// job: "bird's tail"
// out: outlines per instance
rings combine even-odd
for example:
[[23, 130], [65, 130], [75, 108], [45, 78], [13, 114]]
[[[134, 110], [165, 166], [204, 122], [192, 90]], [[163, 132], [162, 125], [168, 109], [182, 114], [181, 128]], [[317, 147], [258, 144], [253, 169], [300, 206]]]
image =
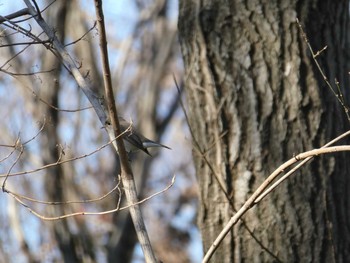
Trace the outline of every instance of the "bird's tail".
[[155, 141], [148, 140], [146, 141], [145, 141], [142, 143], [145, 148], [156, 147], [161, 147], [169, 149], [171, 149], [171, 148], [162, 144], [154, 142]]

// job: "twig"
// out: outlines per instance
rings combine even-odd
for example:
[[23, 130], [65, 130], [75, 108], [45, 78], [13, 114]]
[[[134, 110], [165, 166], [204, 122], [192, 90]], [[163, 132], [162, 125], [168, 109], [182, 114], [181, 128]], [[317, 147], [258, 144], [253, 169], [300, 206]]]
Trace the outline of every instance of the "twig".
[[312, 55], [312, 57], [314, 61], [326, 84], [332, 92], [336, 98], [343, 108], [347, 118], [350, 123], [349, 107], [347, 106], [341, 91], [339, 85], [338, 81], [335, 79], [335, 83], [337, 87], [338, 91], [338, 93], [336, 92], [328, 80], [328, 79], [323, 71], [316, 58], [325, 50], [326, 50], [327, 46], [316, 52], [315, 54], [308, 39], [306, 34], [303, 29], [298, 19], [296, 19], [296, 21], [298, 25], [301, 32], [301, 34], [309, 49]]
[[270, 175], [258, 188], [252, 195], [229, 221], [213, 243], [207, 252], [203, 259], [202, 263], [208, 262], [213, 254], [216, 250], [222, 241], [231, 229], [243, 215], [255, 205], [256, 200], [265, 190], [278, 175], [286, 169], [295, 163], [310, 157], [312, 157], [324, 154], [337, 152], [350, 151], [350, 146], [346, 145], [342, 145], [340, 146], [336, 146], [311, 150], [300, 154], [294, 157], [288, 161], [283, 164]]
[[65, 47], [76, 44], [77, 43], [80, 41], [88, 34], [96, 27], [96, 22], [94, 22], [93, 26], [89, 29], [80, 37], [74, 41], [66, 44]]
[[17, 196], [10, 193], [9, 194], [15, 199], [31, 213], [41, 219], [47, 221], [53, 221], [71, 217], [79, 216], [84, 215], [102, 215], [114, 213], [118, 211], [119, 211], [132, 208], [133, 206], [137, 206], [163, 193], [167, 191], [174, 185], [176, 177], [175, 173], [172, 178], [171, 183], [164, 188], [164, 189], [157, 192], [137, 202], [123, 207], [119, 207], [120, 202], [117, 203], [117, 207], [114, 209], [101, 212], [79, 212], [53, 217], [47, 217], [42, 215], [31, 208], [18, 197]]
[[[265, 191], [255, 200], [254, 204], [257, 204], [271, 192], [279, 185], [302, 166], [311, 160], [314, 157], [309, 157], [305, 159], [300, 163], [296, 166], [294, 167], [287, 173], [279, 179]], [[322, 147], [320, 148], [325, 148], [333, 144], [343, 138], [350, 135], [350, 131], [347, 131], [333, 140], [329, 142]]]
[[0, 24], [11, 19], [26, 15], [27, 15], [31, 14], [29, 13], [29, 9], [27, 8], [23, 8], [25, 9], [22, 9], [6, 16], [0, 16]]
[[99, 119], [102, 124], [106, 129], [112, 141], [114, 134], [111, 128], [105, 126], [107, 119], [107, 114], [105, 111], [104, 100], [94, 93], [93, 89], [90, 83], [86, 81], [82, 74], [81, 74], [74, 61], [69, 54], [65, 49], [63, 45], [58, 39], [53, 31], [44, 20], [37, 17], [36, 10], [32, 5], [29, 0], [23, 0], [29, 9], [30, 13], [36, 20], [39, 25], [44, 31], [52, 42], [53, 45], [57, 51], [57, 55], [62, 63], [73, 76], [77, 83], [84, 93], [92, 105]]
[[6, 182], [9, 176], [8, 175], [14, 167], [18, 162], [19, 161], [21, 156], [22, 156], [24, 147], [23, 146], [20, 141], [21, 140], [17, 140], [16, 145], [16, 149], [19, 148], [20, 150], [18, 155], [16, 159], [9, 169], [7, 175], [6, 175], [4, 180], [2, 184], [2, 190], [3, 192], [7, 192], [6, 187]]
[[[117, 112], [112, 85], [107, 46], [106, 34], [102, 4], [102, 0], [95, 0], [95, 5], [97, 21], [97, 25], [99, 30], [100, 44], [102, 62], [105, 93], [111, 125], [116, 136], [122, 133]], [[117, 138], [117, 145], [116, 149], [120, 157], [121, 171], [121, 176], [128, 205], [129, 204], [137, 204], [138, 198], [135, 181], [122, 138]], [[140, 207], [137, 205], [132, 205], [130, 208], [130, 214], [133, 221], [137, 236], [145, 257], [146, 262], [157, 262], [157, 260], [152, 249], [151, 243], [145, 226]]]
[[[80, 159], [88, 157], [100, 151], [104, 148], [111, 144], [115, 143], [113, 142], [118, 138], [115, 138], [111, 141], [110, 141], [96, 149], [89, 153], [88, 153], [75, 157], [60, 161], [61, 157], [60, 155], [59, 160], [56, 161], [56, 162], [48, 164], [32, 170], [6, 174], [0, 174], [0, 178], [5, 177], [10, 177], [28, 174], [34, 173], [45, 169], [60, 165], [66, 163], [74, 161]], [[131, 127], [130, 125], [120, 136], [121, 136], [130, 131]]]
[[[95, 202], [100, 201], [106, 198], [111, 194], [117, 190], [119, 194], [118, 203], [120, 202], [121, 193], [120, 186], [121, 180], [118, 180], [118, 182], [115, 187], [105, 194], [99, 197], [92, 199], [81, 200], [69, 201], [44, 201], [33, 198], [31, 198], [27, 196], [21, 195], [10, 190], [6, 189], [6, 192], [17, 198], [17, 199], [29, 201], [35, 203], [43, 204], [48, 205], [59, 205], [78, 204], [82, 204], [91, 203]], [[26, 207], [30, 207], [27, 204]], [[119, 205], [116, 206], [119, 207]]]

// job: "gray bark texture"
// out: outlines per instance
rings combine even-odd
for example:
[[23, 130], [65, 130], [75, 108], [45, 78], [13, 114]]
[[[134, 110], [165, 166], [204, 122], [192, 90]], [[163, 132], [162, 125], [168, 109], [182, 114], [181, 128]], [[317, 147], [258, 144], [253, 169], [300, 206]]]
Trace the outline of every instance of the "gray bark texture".
[[[349, 92], [344, 89], [349, 86], [349, 8], [348, 1], [315, 0], [311, 1], [246, 1], [200, 0], [196, 1], [180, 0], [179, 37], [186, 71], [185, 86], [188, 103], [189, 123], [193, 131], [194, 143], [193, 153], [200, 192], [198, 223], [202, 235], [205, 253], [234, 213], [252, 193], [278, 166], [298, 153], [320, 147], [349, 128], [343, 109], [324, 82], [312, 59], [295, 19], [300, 20], [315, 51], [329, 47], [317, 58], [332, 84], [337, 77], [346, 101], [350, 103]], [[291, 177], [263, 201], [245, 215], [244, 220], [235, 226], [214, 254], [211, 262], [350, 262], [350, 199], [349, 154], [339, 153], [317, 158]]]

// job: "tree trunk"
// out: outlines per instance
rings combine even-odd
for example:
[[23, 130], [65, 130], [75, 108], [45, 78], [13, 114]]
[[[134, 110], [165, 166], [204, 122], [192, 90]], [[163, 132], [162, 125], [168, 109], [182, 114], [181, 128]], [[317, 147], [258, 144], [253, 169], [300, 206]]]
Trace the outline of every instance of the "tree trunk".
[[[342, 87], [348, 87], [349, 53], [349, 11], [348, 0], [335, 5], [330, 1], [267, 1], [263, 4], [259, 1], [240, 1], [202, 0], [198, 1], [180, 1], [179, 28], [179, 37], [186, 70], [185, 89], [187, 93], [189, 122], [193, 131], [194, 149], [193, 153], [200, 190], [200, 204], [198, 222], [203, 238], [204, 253], [208, 249], [233, 214], [274, 169], [297, 153], [321, 147], [332, 138], [344, 131], [349, 126], [342, 108], [324, 82], [314, 64], [296, 22], [296, 17], [301, 21], [315, 50], [329, 46], [318, 58], [331, 82], [336, 77]], [[290, 178], [243, 218], [245, 223], [240, 222], [230, 232], [213, 256], [213, 262], [350, 262], [350, 214], [349, 191], [350, 187], [348, 154], [336, 154], [332, 156], [318, 157]], [[343, 94], [347, 100], [350, 95], [343, 90]]]
[[[49, 225], [59, 248], [64, 262], [95, 262], [95, 252], [93, 248], [93, 237], [87, 228], [85, 221], [75, 219], [64, 219], [57, 221]], [[46, 165], [54, 163], [60, 159], [60, 141], [58, 128], [61, 118], [57, 110], [43, 103], [38, 103], [36, 110], [39, 119], [46, 117], [48, 123], [42, 133], [42, 149], [43, 163]], [[59, 166], [55, 166], [47, 170], [49, 174], [45, 179], [45, 188], [47, 192], [48, 199], [60, 202], [64, 202], [68, 200], [76, 199], [72, 173], [74, 169], [71, 163]], [[42, 56], [42, 69], [52, 68], [56, 69], [51, 73], [45, 74], [42, 78], [42, 84], [39, 95], [41, 99], [48, 102], [52, 105], [59, 106], [59, 95], [62, 89], [62, 83], [63, 83], [61, 63], [55, 56], [45, 50]], [[62, 1], [53, 9], [47, 10], [50, 25], [55, 25], [55, 29], [59, 32], [60, 41], [64, 42], [68, 26], [67, 19], [72, 2], [66, 1]], [[55, 216], [72, 213], [72, 209], [67, 206], [56, 206], [50, 210], [50, 216]]]

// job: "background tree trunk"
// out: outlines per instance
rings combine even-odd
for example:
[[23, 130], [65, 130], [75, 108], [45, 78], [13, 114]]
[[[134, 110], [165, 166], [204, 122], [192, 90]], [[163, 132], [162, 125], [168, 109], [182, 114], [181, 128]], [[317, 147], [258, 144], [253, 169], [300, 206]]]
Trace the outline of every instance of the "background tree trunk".
[[[190, 124], [199, 147], [193, 151], [197, 176], [200, 187], [200, 206], [198, 220], [203, 239], [204, 251], [206, 251], [233, 214], [270, 173], [284, 161], [302, 151], [320, 147], [349, 127], [341, 107], [316, 70], [296, 23], [297, 16], [305, 28], [312, 46], [317, 51], [327, 45], [327, 50], [318, 58], [332, 83], [336, 76], [342, 87], [348, 87], [349, 53], [349, 11], [348, 0], [335, 5], [330, 1], [267, 1], [263, 4], [258, 1], [201, 1], [180, 1], [179, 28], [179, 37], [186, 70], [185, 86], [188, 102]], [[332, 156], [319, 157], [284, 183], [273, 193], [244, 217], [246, 224], [238, 223], [214, 254], [213, 262], [346, 262], [350, 261], [350, 223], [348, 219], [350, 215], [349, 191], [350, 187], [348, 154], [336, 154]], [[349, 93], [342, 90], [346, 100], [349, 101]]]
[[[86, 261], [95, 262], [95, 252], [93, 248], [93, 237], [87, 229], [85, 220], [77, 220], [74, 218], [71, 220], [61, 220], [49, 225], [50, 228], [60, 250], [64, 262], [82, 262]], [[46, 117], [48, 124], [42, 134], [41, 149], [43, 149], [43, 163], [46, 165], [53, 163], [60, 159], [62, 147], [58, 128], [61, 120], [60, 112], [53, 108], [43, 103], [39, 103], [35, 109], [38, 120]], [[70, 162], [68, 164], [54, 167], [48, 170], [50, 176], [45, 177], [45, 188], [47, 192], [48, 200], [56, 200], [60, 202], [67, 200], [78, 198], [75, 191], [73, 173], [74, 167]], [[42, 84], [39, 95], [43, 99], [53, 105], [60, 105], [59, 97], [64, 81], [61, 64], [57, 57], [43, 49], [42, 58], [42, 70], [49, 68], [56, 69], [51, 73], [42, 76]], [[49, 19], [48, 23], [54, 27], [59, 33], [60, 40], [63, 44], [67, 35], [67, 29], [69, 25], [69, 16], [78, 13], [71, 10], [72, 2], [68, 1], [61, 1], [55, 8], [47, 10]], [[62, 214], [72, 213], [72, 208], [65, 206], [58, 206], [48, 212], [53, 216], [58, 216]]]

